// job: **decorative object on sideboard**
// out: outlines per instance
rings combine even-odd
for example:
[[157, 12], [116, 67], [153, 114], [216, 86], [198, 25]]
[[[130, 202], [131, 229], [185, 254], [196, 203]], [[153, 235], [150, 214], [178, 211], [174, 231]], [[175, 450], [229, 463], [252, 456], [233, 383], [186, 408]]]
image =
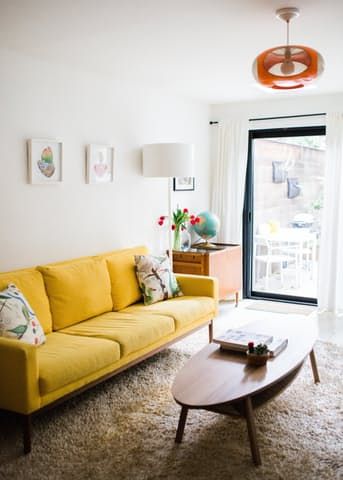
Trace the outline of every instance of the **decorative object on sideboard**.
[[113, 182], [114, 178], [114, 147], [111, 145], [91, 144], [87, 146], [86, 155], [86, 182], [90, 184], [100, 184], [109, 183]]
[[257, 56], [253, 64], [253, 74], [257, 82], [265, 87], [277, 90], [289, 90], [301, 88], [307, 86], [319, 77], [322, 73], [324, 69], [324, 61], [320, 53], [312, 48], [301, 45], [289, 45], [289, 24], [290, 20], [299, 16], [299, 9], [294, 7], [287, 7], [276, 10], [276, 17], [286, 22], [287, 26], [287, 45], [277, 46], [266, 50]]
[[178, 177], [173, 179], [173, 190], [176, 191], [194, 191], [195, 189], [195, 178], [193, 177]]
[[[190, 214], [188, 208], [180, 209], [178, 206], [177, 209], [173, 211], [172, 216], [172, 222], [171, 229], [173, 232], [173, 250], [180, 251], [186, 251], [190, 249], [191, 243], [191, 237], [188, 229], [191, 224], [193, 226], [200, 221], [200, 218], [192, 214]], [[160, 216], [158, 220], [158, 225], [163, 227], [167, 216]]]
[[172, 233], [171, 229], [172, 207], [171, 197], [172, 193], [172, 179], [175, 177], [182, 177], [187, 176], [192, 177], [194, 174], [194, 147], [192, 144], [180, 143], [158, 143], [154, 144], [148, 144], [143, 146], [143, 175], [146, 177], [151, 177], [168, 178], [168, 220], [169, 224], [168, 247], [171, 265], [172, 265]]
[[208, 241], [216, 236], [219, 230], [220, 226], [220, 221], [217, 215], [209, 211], [204, 211], [196, 215], [200, 220], [193, 225], [193, 229], [198, 236], [203, 240], [203, 242], [199, 242], [193, 245], [194, 247], [201, 248], [216, 248]]
[[28, 153], [28, 182], [32, 184], [53, 184], [62, 182], [62, 169], [63, 145], [61, 141], [56, 139], [29, 139], [27, 143]]

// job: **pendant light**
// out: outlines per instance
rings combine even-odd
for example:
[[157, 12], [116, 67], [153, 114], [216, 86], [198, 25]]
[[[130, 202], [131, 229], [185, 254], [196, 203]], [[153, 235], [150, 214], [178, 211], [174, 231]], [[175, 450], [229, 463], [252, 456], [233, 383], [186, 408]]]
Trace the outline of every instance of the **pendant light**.
[[287, 44], [268, 49], [256, 57], [253, 66], [253, 73], [256, 80], [261, 84], [266, 87], [278, 90], [288, 90], [300, 88], [306, 86], [319, 77], [324, 69], [324, 62], [322, 56], [315, 50], [306, 46], [289, 44], [289, 26], [290, 20], [299, 16], [299, 9], [294, 7], [287, 7], [276, 10], [276, 17], [286, 22], [287, 26]]

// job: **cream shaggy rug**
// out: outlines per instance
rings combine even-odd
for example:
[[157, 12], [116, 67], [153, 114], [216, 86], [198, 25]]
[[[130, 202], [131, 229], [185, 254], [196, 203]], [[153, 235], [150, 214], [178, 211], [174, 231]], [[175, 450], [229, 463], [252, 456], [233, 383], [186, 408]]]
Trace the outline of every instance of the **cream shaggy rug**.
[[343, 479], [342, 450], [343, 441], [342, 424], [342, 394], [343, 348], [333, 344], [318, 342], [316, 350], [321, 382], [314, 386], [308, 361], [294, 382], [285, 392], [255, 414], [263, 465], [257, 468], [252, 464], [245, 421], [202, 411], [189, 411], [183, 444], [175, 445], [174, 439], [180, 409], [173, 400], [170, 389], [175, 375], [192, 353], [205, 343], [207, 332], [203, 330], [138, 366], [114, 378], [34, 420], [33, 452], [27, 456], [21, 454], [21, 432], [15, 422], [4, 414], [0, 415], [0, 478], [18, 480], [82, 479], [121, 480], [175, 479], [276, 480], [286, 479], [309, 480]]

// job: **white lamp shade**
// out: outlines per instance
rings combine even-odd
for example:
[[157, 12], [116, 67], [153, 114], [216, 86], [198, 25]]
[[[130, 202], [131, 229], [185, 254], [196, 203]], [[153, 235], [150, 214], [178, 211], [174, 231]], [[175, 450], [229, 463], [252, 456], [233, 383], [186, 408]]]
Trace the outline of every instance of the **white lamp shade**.
[[143, 146], [143, 175], [146, 177], [190, 177], [194, 176], [194, 147], [192, 144], [178, 143], [162, 143], [158, 144], [148, 144]]

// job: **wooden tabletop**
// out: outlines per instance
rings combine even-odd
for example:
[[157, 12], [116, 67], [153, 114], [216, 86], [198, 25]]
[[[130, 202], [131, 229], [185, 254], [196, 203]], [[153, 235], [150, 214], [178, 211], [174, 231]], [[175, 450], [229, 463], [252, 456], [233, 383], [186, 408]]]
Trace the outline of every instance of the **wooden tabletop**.
[[[238, 329], [264, 334], [270, 334], [277, 337], [288, 337], [288, 344], [285, 350], [276, 357], [268, 360], [266, 366], [258, 367], [248, 366], [245, 354], [221, 350], [218, 344], [211, 343], [204, 348], [189, 360], [175, 378], [172, 388], [174, 399], [180, 404], [188, 407], [199, 408], [235, 401], [265, 390], [285, 377], [298, 367], [311, 351], [317, 337], [317, 321], [315, 317], [285, 315], [284, 321], [279, 317], [274, 320], [267, 320], [245, 325]], [[228, 320], [228, 330], [230, 325]]]

